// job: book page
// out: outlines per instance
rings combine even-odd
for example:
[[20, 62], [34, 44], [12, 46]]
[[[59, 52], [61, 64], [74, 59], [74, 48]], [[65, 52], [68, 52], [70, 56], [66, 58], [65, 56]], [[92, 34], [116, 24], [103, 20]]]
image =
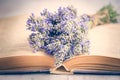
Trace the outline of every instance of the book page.
[[26, 21], [28, 17], [28, 16], [26, 13], [25, 15], [21, 15], [15, 16], [4, 18], [0, 18], [0, 57], [6, 57], [13, 56], [28, 55], [41, 55], [41, 56], [45, 55], [45, 52], [41, 50], [41, 52], [33, 53], [32, 47], [31, 49], [29, 45], [29, 44], [27, 40], [27, 39], [29, 36], [29, 31], [26, 30]]
[[98, 26], [94, 28], [89, 31], [90, 46], [90, 55], [99, 55], [113, 57], [120, 58], [120, 24], [107, 24], [105, 25]]

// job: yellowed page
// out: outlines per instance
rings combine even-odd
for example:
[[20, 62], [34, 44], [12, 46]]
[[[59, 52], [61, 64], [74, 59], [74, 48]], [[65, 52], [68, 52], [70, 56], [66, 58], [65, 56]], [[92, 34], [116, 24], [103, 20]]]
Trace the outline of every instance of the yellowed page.
[[40, 56], [46, 55], [44, 54], [46, 53], [41, 50], [41, 52], [33, 53], [32, 47], [31, 49], [29, 45], [29, 44], [27, 40], [27, 39], [29, 36], [30, 32], [25, 29], [27, 28], [26, 25], [27, 18], [28, 18], [30, 14], [27, 14], [23, 15], [15, 16], [4, 18], [0, 18], [0, 57], [6, 57], [13, 56], [28, 55], [36, 56], [39, 55], [37, 56], [42, 55]]
[[120, 58], [120, 24], [108, 24], [104, 25], [98, 26], [94, 28], [89, 31], [90, 46], [90, 55], [97, 55], [108, 56], [113, 57]]

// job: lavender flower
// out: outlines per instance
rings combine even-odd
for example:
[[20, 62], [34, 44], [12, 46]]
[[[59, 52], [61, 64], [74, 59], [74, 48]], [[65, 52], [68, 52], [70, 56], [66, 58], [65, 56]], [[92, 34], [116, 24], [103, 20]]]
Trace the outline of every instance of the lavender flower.
[[34, 50], [35, 51], [41, 51], [39, 50], [43, 49], [45, 50], [47, 54], [52, 55], [54, 56], [56, 60], [55, 64], [56, 66], [60, 66], [62, 63], [64, 61], [74, 56], [81, 54], [88, 53], [89, 51], [89, 41], [87, 36], [88, 32], [89, 25], [86, 24], [91, 21], [92, 21], [91, 17], [85, 14], [78, 17], [77, 14], [76, 9], [73, 8], [73, 6], [68, 6], [70, 7], [60, 7], [57, 12], [54, 13], [50, 12], [46, 9], [42, 10], [44, 11], [40, 13], [40, 17], [37, 17], [37, 19], [33, 13], [28, 19], [26, 23], [27, 23], [27, 29], [31, 31], [31, 34], [28, 39], [30, 45]]

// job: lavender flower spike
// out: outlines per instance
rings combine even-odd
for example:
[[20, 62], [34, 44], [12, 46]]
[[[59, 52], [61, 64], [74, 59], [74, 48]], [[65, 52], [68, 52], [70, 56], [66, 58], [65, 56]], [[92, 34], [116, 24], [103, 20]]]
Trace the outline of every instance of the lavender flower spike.
[[30, 46], [31, 47], [35, 50], [33, 51], [41, 51], [39, 50], [43, 49], [45, 50], [47, 54], [54, 56], [56, 60], [55, 63], [55, 65], [56, 67], [61, 65], [63, 62], [64, 61], [74, 56], [87, 53], [89, 52], [89, 40], [87, 36], [89, 27], [88, 23], [93, 20], [91, 18], [91, 17], [85, 14], [78, 17], [76, 9], [72, 6], [67, 6], [69, 7], [61, 7], [55, 12], [50, 12], [46, 9], [42, 11], [39, 17], [37, 17], [33, 14], [29, 17], [26, 23], [27, 29], [31, 31], [31, 34], [28, 39]]

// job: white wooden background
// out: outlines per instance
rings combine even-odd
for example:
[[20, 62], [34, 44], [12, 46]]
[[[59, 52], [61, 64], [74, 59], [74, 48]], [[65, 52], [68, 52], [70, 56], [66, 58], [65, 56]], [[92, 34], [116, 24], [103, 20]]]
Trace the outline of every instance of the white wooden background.
[[32, 75], [28, 74], [30, 75], [0, 75], [0, 80], [120, 80], [120, 75], [55, 75], [49, 74], [51, 75], [47, 74], [30, 74]]

